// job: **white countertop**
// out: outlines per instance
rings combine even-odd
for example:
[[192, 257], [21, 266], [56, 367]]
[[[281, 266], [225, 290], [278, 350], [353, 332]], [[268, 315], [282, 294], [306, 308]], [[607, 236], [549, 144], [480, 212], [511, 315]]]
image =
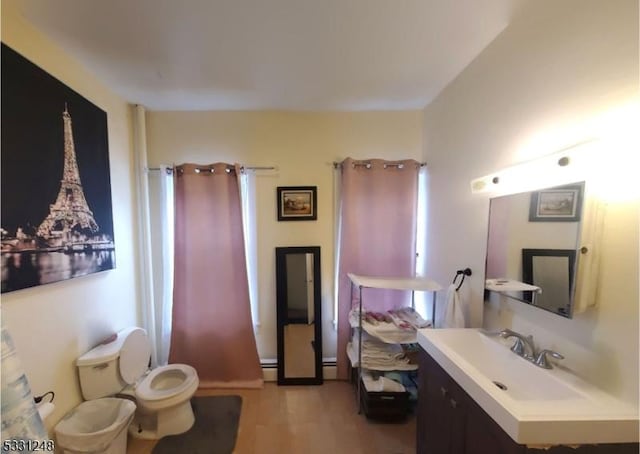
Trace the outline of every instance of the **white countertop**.
[[[639, 421], [638, 408], [617, 399], [564, 370], [557, 368], [550, 370], [541, 368], [519, 357], [496, 337], [488, 336], [478, 329], [420, 329], [418, 333], [418, 342], [440, 365], [518, 444], [583, 444], [639, 442]], [[507, 386], [507, 390], [503, 390], [494, 385], [495, 380]]]

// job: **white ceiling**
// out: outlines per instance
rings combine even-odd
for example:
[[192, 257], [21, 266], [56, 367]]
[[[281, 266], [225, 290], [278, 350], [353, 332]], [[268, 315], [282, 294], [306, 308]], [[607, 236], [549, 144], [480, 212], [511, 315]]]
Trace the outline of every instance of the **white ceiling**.
[[15, 0], [26, 18], [88, 68], [106, 85], [130, 102], [143, 105], [152, 110], [398, 110], [423, 108], [503, 30], [523, 0], [181, 0]]

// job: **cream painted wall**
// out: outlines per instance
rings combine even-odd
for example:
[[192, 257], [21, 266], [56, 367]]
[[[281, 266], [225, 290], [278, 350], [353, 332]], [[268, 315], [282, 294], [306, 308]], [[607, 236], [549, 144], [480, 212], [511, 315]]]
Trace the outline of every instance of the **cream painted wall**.
[[[483, 304], [483, 286], [489, 198], [487, 194], [471, 194], [470, 181], [513, 164], [551, 153], [591, 137], [598, 137], [610, 142], [625, 133], [624, 126], [631, 124], [630, 107], [638, 105], [638, 2], [634, 0], [603, 2], [599, 0], [542, 0], [530, 3], [524, 14], [517, 18], [424, 111], [424, 149], [429, 168], [428, 274], [441, 281], [451, 278], [453, 270], [470, 265], [474, 272], [461, 297], [468, 305], [473, 325], [490, 328], [509, 327], [533, 336], [539, 346], [556, 350], [565, 355], [564, 365], [610, 392], [636, 405], [638, 401], [638, 297], [639, 203], [637, 194], [629, 196], [633, 188], [627, 168], [637, 168], [637, 148], [624, 150], [617, 146], [602, 148], [599, 154], [620, 164], [609, 175], [606, 168], [598, 169], [598, 177], [608, 178], [606, 198], [609, 202], [605, 224], [599, 292], [599, 306], [570, 320], [506, 299]], [[614, 160], [617, 153], [625, 160]]]
[[2, 41], [107, 112], [114, 224], [116, 247], [116, 269], [83, 277], [14, 292], [2, 295], [1, 311], [3, 320], [14, 339], [18, 353], [29, 380], [33, 392], [37, 395], [52, 389], [55, 393], [56, 410], [46, 422], [49, 431], [61, 417], [82, 400], [74, 360], [112, 332], [137, 323], [137, 273], [135, 239], [135, 208], [132, 163], [132, 145], [131, 112], [126, 102], [113, 94], [63, 51], [23, 19], [15, 8], [15, 3], [2, 1]]
[[[203, 164], [220, 161], [239, 162], [244, 165], [277, 166], [278, 172], [262, 171], [256, 173], [258, 249], [258, 291], [261, 326], [256, 331], [260, 356], [263, 360], [276, 358], [275, 246], [320, 246], [322, 271], [323, 357], [336, 357], [336, 333], [332, 325], [333, 313], [334, 231], [333, 179], [334, 171], [331, 163], [350, 156], [356, 158], [421, 159], [421, 111], [407, 112], [304, 113], [298, 112], [147, 112], [148, 163], [152, 167], [164, 163], [194, 162]], [[276, 186], [312, 185], [318, 187], [318, 220], [305, 222], [278, 222], [276, 215]]]

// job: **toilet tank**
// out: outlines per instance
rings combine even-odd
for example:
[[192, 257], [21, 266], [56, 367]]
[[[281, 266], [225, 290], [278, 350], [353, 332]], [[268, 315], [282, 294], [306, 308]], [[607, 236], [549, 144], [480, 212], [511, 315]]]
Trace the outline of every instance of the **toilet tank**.
[[113, 395], [121, 391], [128, 385], [135, 384], [147, 369], [150, 357], [150, 345], [145, 331], [137, 327], [131, 327], [118, 332], [115, 340], [97, 346], [77, 359], [76, 364], [78, 368], [82, 394], [85, 400], [90, 400]]

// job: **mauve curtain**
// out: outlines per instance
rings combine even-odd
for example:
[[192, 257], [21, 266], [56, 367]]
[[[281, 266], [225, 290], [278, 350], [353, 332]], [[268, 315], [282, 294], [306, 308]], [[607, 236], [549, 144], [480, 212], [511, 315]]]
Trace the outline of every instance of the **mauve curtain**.
[[203, 166], [188, 163], [177, 167], [175, 173], [175, 238], [174, 293], [170, 362], [190, 364], [198, 371], [201, 387], [262, 387], [263, 379], [252, 324], [244, 245], [239, 182], [240, 166], [221, 163]]
[[[338, 278], [338, 320], [337, 375], [340, 380], [348, 378], [348, 359], [346, 355], [346, 348], [350, 335], [348, 316], [352, 306], [351, 283], [346, 273], [375, 276], [394, 277], [413, 277], [415, 273], [416, 251], [416, 226], [419, 164], [416, 160], [387, 161], [376, 159], [357, 161], [347, 157], [341, 164], [341, 194]], [[408, 292], [392, 290], [377, 290], [370, 289], [362, 291], [366, 310], [384, 311], [407, 304], [410, 297]]]

